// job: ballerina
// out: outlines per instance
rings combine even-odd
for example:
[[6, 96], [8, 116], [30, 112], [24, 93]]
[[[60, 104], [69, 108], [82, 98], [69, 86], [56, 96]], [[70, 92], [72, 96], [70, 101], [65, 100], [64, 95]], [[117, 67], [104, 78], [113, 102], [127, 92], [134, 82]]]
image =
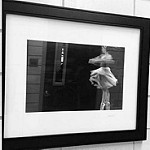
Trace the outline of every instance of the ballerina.
[[102, 95], [102, 100], [100, 106], [100, 110], [109, 109], [110, 109], [110, 95], [109, 88], [116, 86], [116, 85], [118, 81], [112, 73], [109, 67], [105, 66], [108, 64], [110, 64], [114, 63], [114, 61], [112, 57], [106, 50], [106, 48], [108, 47], [104, 46], [102, 48], [102, 54], [94, 58], [90, 59], [89, 58], [89, 63], [94, 65], [101, 66], [101, 67], [95, 70], [92, 70], [91, 72], [89, 81], [90, 81], [92, 85], [97, 87], [97, 89], [102, 89], [103, 94]]

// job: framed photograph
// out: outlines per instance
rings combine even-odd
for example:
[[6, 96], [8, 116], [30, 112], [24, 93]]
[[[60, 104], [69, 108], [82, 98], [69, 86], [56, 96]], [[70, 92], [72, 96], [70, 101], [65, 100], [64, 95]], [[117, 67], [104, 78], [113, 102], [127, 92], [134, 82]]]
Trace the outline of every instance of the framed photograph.
[[25, 149], [30, 148], [34, 149], [56, 147], [63, 147], [81, 145], [131, 141], [146, 140], [147, 110], [148, 75], [149, 65], [149, 41], [150, 25], [149, 20], [137, 17], [125, 16], [73, 9], [46, 5], [15, 1], [3, 1], [3, 87], [3, 149]]

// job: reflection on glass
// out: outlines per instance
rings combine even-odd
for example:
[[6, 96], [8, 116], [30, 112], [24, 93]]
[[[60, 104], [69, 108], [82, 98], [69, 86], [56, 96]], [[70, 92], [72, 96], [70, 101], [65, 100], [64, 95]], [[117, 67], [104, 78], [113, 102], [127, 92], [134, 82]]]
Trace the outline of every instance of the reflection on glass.
[[[95, 110], [105, 110], [109, 109], [111, 110], [122, 109], [123, 85], [124, 58], [125, 47], [113, 47], [107, 46], [105, 53], [109, 54], [113, 59], [113, 63], [106, 63], [106, 60], [99, 63], [98, 57], [104, 56], [104, 46], [100, 45], [90, 45], [70, 43], [66, 43], [46, 41], [42, 41], [28, 40], [27, 45], [27, 57], [28, 61], [27, 66], [27, 78], [26, 107], [26, 112], [56, 111], [60, 111]], [[116, 86], [109, 87], [109, 91], [103, 88], [99, 88], [98, 84], [104, 82], [98, 82], [94, 80], [102, 78], [104, 79], [104, 76], [102, 72], [95, 77], [95, 74], [90, 74], [95, 70], [101, 69], [102, 68], [105, 70], [111, 70], [112, 75], [116, 78], [117, 82]], [[103, 109], [100, 108], [103, 103], [106, 99], [109, 100], [109, 107], [103, 107]], [[107, 80], [109, 76], [107, 73]], [[96, 62], [91, 62], [96, 60]]]

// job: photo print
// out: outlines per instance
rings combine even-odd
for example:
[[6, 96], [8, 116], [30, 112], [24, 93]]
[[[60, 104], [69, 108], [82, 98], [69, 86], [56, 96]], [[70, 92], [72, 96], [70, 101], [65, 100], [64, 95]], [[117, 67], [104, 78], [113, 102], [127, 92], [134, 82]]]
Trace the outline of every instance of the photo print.
[[26, 87], [27, 85], [26, 96], [26, 112], [36, 112], [59, 111], [68, 111], [101, 110], [118, 110], [122, 109], [123, 99], [123, 83], [124, 65], [124, 61], [125, 47], [115, 47], [107, 45], [91, 45], [71, 43], [63, 43], [59, 42], [28, 40], [27, 43], [27, 80]]

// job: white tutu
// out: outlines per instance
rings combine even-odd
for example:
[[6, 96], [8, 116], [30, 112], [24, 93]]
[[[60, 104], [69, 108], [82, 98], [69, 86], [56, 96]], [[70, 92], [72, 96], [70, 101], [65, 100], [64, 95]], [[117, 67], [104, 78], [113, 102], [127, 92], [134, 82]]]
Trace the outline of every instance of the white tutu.
[[91, 75], [89, 80], [90, 80], [91, 83], [95, 86], [100, 89], [107, 89], [111, 87], [116, 86], [116, 85], [118, 81], [112, 73], [109, 67], [101, 67], [95, 70], [92, 70], [90, 75]]

